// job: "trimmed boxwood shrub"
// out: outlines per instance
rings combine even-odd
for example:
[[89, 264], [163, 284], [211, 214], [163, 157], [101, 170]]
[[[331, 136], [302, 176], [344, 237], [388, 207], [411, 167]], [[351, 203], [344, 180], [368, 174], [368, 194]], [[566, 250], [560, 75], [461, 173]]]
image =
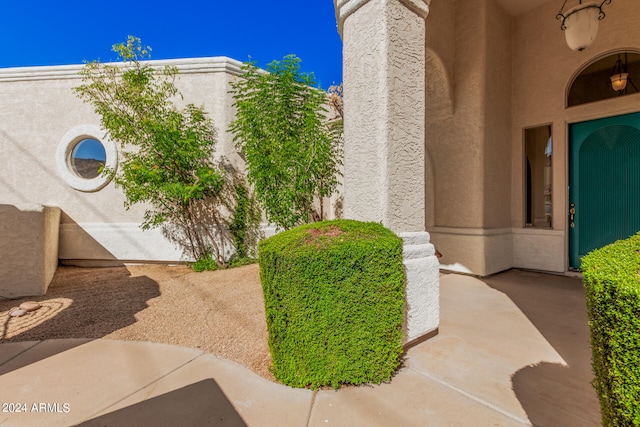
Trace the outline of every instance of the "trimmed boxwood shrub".
[[273, 374], [279, 381], [290, 386], [316, 388], [323, 386], [338, 387], [342, 384], [378, 383], [389, 380], [392, 374], [399, 366], [402, 350], [405, 279], [402, 261], [402, 240], [380, 224], [345, 220], [335, 220], [304, 225], [281, 233], [260, 242], [259, 247], [260, 274], [264, 295]]
[[582, 260], [583, 280], [586, 289], [589, 324], [591, 331], [592, 364], [595, 375], [593, 385], [600, 399], [603, 426], [640, 426], [640, 232], [628, 239], [619, 241], [590, 253]]

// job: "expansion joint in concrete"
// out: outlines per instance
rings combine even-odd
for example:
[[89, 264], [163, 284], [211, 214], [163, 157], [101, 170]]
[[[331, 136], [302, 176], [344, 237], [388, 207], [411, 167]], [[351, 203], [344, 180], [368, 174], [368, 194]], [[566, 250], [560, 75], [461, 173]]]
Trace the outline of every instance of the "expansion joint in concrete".
[[520, 423], [526, 426], [532, 426], [531, 422], [527, 419], [511, 413], [501, 408], [496, 405], [481, 398], [460, 388], [455, 386], [444, 380], [428, 373], [411, 367], [407, 368], [424, 377], [434, 381], [453, 391], [463, 395], [468, 398], [499, 413]]
[[114, 408], [121, 402], [150, 387], [159, 382], [163, 379], [188, 365], [205, 354], [202, 350], [199, 354], [195, 355], [194, 357], [175, 367], [165, 372], [164, 374], [159, 376], [152, 381], [141, 387], [137, 389], [131, 391], [130, 393], [123, 395], [123, 397], [103, 408], [99, 408], [84, 421], [87, 422], [94, 419], [101, 413], [106, 411], [110, 408]]
[[314, 408], [316, 399], [318, 392], [318, 390], [313, 390], [311, 402], [310, 404], [309, 411], [306, 424], [304, 425], [309, 426], [310, 426], [312, 413]]

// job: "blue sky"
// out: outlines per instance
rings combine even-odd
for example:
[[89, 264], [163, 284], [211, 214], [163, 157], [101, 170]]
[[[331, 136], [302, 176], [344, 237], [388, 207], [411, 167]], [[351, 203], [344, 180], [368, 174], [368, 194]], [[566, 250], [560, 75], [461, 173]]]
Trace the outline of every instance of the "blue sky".
[[323, 88], [342, 81], [342, 44], [337, 30], [332, 0], [248, 0], [240, 1], [200, 0], [128, 0], [93, 1], [89, 0], [0, 0], [0, 68], [23, 66], [74, 64], [96, 59], [106, 62], [116, 58], [110, 47], [115, 43], [125, 41], [128, 34], [140, 37], [143, 43], [152, 47], [152, 59], [217, 56], [226, 56], [242, 61], [252, 58], [262, 67], [274, 59], [280, 59], [290, 53], [302, 58], [302, 71], [313, 72]]

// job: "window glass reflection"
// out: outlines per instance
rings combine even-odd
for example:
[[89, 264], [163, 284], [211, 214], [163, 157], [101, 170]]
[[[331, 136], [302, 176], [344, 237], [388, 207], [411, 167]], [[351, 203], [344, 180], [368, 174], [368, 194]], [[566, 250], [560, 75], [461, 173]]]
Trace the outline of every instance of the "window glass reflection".
[[98, 177], [106, 163], [106, 152], [104, 147], [100, 141], [92, 138], [87, 138], [79, 141], [74, 147], [70, 156], [70, 162], [71, 168], [75, 174], [82, 178], [91, 179]]
[[525, 130], [525, 154], [526, 184], [526, 214], [525, 227], [552, 228], [552, 145], [551, 126], [541, 126]]

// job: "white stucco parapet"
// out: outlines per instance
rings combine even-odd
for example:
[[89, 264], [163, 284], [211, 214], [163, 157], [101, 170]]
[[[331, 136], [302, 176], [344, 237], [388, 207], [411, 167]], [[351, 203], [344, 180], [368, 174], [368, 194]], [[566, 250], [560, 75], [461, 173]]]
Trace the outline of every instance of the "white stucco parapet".
[[439, 261], [435, 254], [435, 248], [430, 242], [429, 232], [408, 232], [406, 233], [398, 233], [403, 240], [403, 263], [407, 280], [406, 291], [405, 326], [405, 344], [410, 343], [436, 331], [439, 325]]
[[[202, 58], [193, 58], [158, 60], [153, 60], [148, 62], [155, 68], [161, 68], [167, 66], [176, 66], [181, 74], [206, 73], [224, 72], [234, 75], [241, 75], [242, 62], [228, 57], [204, 57]], [[82, 79], [78, 73], [83, 69], [84, 65], [75, 64], [73, 65], [24, 67], [0, 68], [0, 82], [25, 81], [49, 80], [72, 79]], [[123, 65], [119, 62], [117, 63], [106, 63], [109, 65]]]

